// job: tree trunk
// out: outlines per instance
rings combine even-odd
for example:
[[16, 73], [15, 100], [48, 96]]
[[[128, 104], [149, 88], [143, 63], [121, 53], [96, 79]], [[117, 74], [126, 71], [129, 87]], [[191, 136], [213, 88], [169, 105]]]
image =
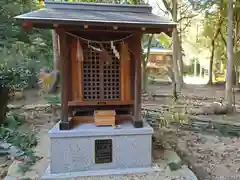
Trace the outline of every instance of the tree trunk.
[[59, 47], [58, 36], [56, 32], [54, 31], [56, 30], [52, 30], [52, 37], [53, 53], [53, 64], [54, 70], [59, 70]]
[[228, 33], [227, 50], [228, 59], [227, 66], [226, 84], [226, 92], [225, 96], [228, 103], [228, 112], [233, 112], [233, 97], [232, 82], [233, 64], [233, 28], [233, 0], [228, 0]]
[[236, 80], [235, 84], [236, 88], [240, 88], [239, 79], [239, 74], [240, 76], [239, 69], [237, 66], [235, 76], [236, 76]]
[[197, 59], [194, 59], [194, 76], [197, 77]]
[[234, 44], [233, 42], [234, 54], [233, 52], [234, 56], [233, 61], [235, 73], [235, 82], [234, 84], [236, 88], [239, 88], [240, 87], [239, 80], [239, 65], [238, 60], [239, 62], [239, 57], [236, 56], [236, 55], [238, 51], [238, 47], [239, 31], [239, 19], [235, 19], [234, 21], [236, 22], [234, 22], [235, 26], [233, 28], [235, 32], [234, 33]]
[[214, 84], [213, 83], [213, 66], [214, 58], [215, 44], [215, 39], [213, 39], [211, 45], [212, 43], [212, 48], [210, 61], [209, 68], [209, 80], [207, 84], [210, 85]]
[[142, 64], [143, 66], [142, 72], [143, 84], [142, 88], [143, 92], [147, 92], [148, 82], [148, 77], [147, 66], [149, 59], [150, 54], [151, 44], [153, 38], [153, 34], [152, 33], [149, 37], [147, 47], [147, 53], [145, 58], [142, 58], [143, 60]]
[[[178, 66], [179, 64], [179, 75], [181, 88], [181, 90], [184, 83], [183, 77], [184, 65], [183, 61], [182, 46], [182, 31], [181, 33], [182, 25], [182, 21], [180, 21], [179, 24], [180, 31], [178, 33], [178, 41], [179, 55], [178, 59], [179, 61]], [[180, 6], [178, 9], [180, 10], [178, 10], [179, 12], [179, 18], [181, 19], [183, 14], [182, 13], [182, 9], [181, 4], [182, 6], [182, 0], [177, 1], [179, 2]]]
[[[181, 91], [180, 79], [179, 76], [178, 59], [178, 49], [179, 51], [178, 45], [178, 41], [177, 43], [178, 35], [176, 27], [175, 29], [174, 27], [172, 35], [173, 47], [173, 66], [174, 74], [176, 85], [176, 91], [179, 92]], [[177, 22], [177, 2], [176, 0], [172, 0], [173, 6], [173, 21], [176, 22]]]
[[233, 66], [232, 75], [232, 84], [233, 86], [237, 84], [237, 70], [235, 66]]
[[148, 88], [147, 90], [148, 86], [148, 77], [147, 64], [145, 61], [143, 64], [143, 69], [142, 73], [143, 77], [142, 75], [143, 81], [143, 87], [142, 88], [143, 92], [148, 92]]
[[3, 124], [5, 120], [7, 111], [8, 93], [9, 91], [8, 92], [8, 88], [4, 87], [0, 87], [0, 124]]
[[182, 53], [181, 40], [179, 36], [180, 34], [179, 32], [177, 38], [178, 39], [177, 43], [178, 49], [178, 62], [179, 72], [180, 88], [182, 88], [184, 82], [183, 79], [183, 67], [184, 65], [183, 64]]

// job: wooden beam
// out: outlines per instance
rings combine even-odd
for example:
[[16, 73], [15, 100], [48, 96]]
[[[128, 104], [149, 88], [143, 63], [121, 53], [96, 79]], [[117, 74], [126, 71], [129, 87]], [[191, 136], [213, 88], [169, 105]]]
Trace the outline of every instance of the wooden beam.
[[79, 101], [69, 101], [68, 104], [70, 106], [84, 106], [89, 105], [94, 106], [99, 105], [103, 106], [114, 105], [132, 105], [133, 103], [133, 101], [131, 100], [126, 100], [124, 101], [81, 101], [83, 102]]
[[69, 77], [68, 79], [69, 73], [69, 68], [68, 57], [69, 53], [68, 50], [67, 35], [63, 29], [61, 29], [57, 31], [57, 32], [59, 36], [60, 50], [60, 69], [61, 87], [61, 115], [60, 130], [67, 130], [71, 129], [71, 122], [68, 117], [68, 103], [69, 95], [68, 97], [69, 89]]
[[143, 127], [143, 121], [141, 117], [141, 70], [142, 54], [141, 41], [142, 35], [140, 32], [133, 37], [131, 39], [131, 45], [130, 47], [133, 53], [134, 63], [135, 63], [134, 76], [134, 104], [133, 115], [134, 113], [133, 123], [134, 127], [139, 128]]
[[137, 27], [121, 26], [116, 26], [119, 28], [115, 29], [113, 27], [117, 25], [102, 26], [92, 25], [91, 26], [87, 28], [83, 28], [83, 26], [82, 24], [78, 25], [76, 24], [74, 25], [58, 23], [58, 27], [54, 27], [53, 23], [39, 22], [32, 21], [32, 27], [29, 25], [30, 28], [35, 27], [35, 28], [48, 29], [52, 29], [63, 28], [67, 31], [81, 31], [106, 32], [123, 32], [132, 33], [136, 32], [143, 33], [155, 33], [155, 34], [164, 32], [170, 36], [174, 27], [176, 27], [176, 25], [169, 24], [165, 24], [160, 27], [158, 26], [154, 26], [146, 27], [146, 28], [143, 32], [141, 27]]

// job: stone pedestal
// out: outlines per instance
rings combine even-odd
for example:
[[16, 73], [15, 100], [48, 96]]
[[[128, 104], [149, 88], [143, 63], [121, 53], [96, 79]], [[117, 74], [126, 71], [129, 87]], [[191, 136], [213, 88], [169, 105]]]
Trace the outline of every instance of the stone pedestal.
[[[143, 128], [134, 128], [131, 122], [125, 122], [117, 129], [110, 127], [96, 127], [95, 124], [82, 124], [71, 130], [61, 131], [59, 129], [59, 123], [49, 131], [50, 143], [51, 148], [50, 149], [51, 156], [50, 157], [50, 165], [42, 179], [71, 178], [83, 176], [108, 175], [121, 174], [151, 171], [152, 161], [152, 139], [153, 129], [145, 122]], [[107, 141], [108, 145], [105, 144]]]

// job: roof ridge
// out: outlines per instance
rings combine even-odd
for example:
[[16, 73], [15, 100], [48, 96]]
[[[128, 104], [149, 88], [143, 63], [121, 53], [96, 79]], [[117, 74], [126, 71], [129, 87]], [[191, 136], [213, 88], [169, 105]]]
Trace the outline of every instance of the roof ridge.
[[86, 10], [103, 11], [107, 11], [126, 12], [151, 13], [152, 11], [152, 7], [148, 5], [138, 5], [120, 4], [113, 4], [99, 3], [95, 3], [77, 2], [65, 2], [49, 0], [45, 0], [45, 8], [52, 9], [63, 9]]

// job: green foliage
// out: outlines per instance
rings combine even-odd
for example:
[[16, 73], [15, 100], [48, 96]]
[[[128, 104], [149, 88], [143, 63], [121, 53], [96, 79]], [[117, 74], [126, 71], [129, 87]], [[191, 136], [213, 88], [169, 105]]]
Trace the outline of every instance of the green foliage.
[[[211, 41], [208, 39], [212, 39], [216, 33], [216, 31], [218, 27], [220, 22], [221, 22], [220, 27], [221, 25], [220, 33], [217, 37], [215, 42], [214, 61], [223, 63], [226, 68], [227, 56], [227, 20], [228, 22], [227, 15], [227, 5], [228, 1], [226, 0], [205, 0], [203, 4], [207, 5], [204, 8], [206, 9], [207, 13], [204, 20], [204, 26], [203, 37], [205, 37], [205, 41], [202, 41], [201, 43], [203, 47], [206, 47], [206, 43], [208, 43], [207, 47], [211, 49]], [[234, 34], [233, 40], [234, 48], [234, 65], [235, 67], [239, 67], [240, 63], [240, 57], [238, 52], [240, 51], [239, 40], [239, 36], [240, 14], [240, 1], [236, 0], [238, 1], [234, 1], [233, 18]], [[208, 5], [212, 5], [214, 7], [212, 7]]]
[[31, 72], [30, 70], [26, 68], [25, 64], [26, 62], [24, 58], [23, 57], [22, 52], [20, 52], [14, 48], [8, 50], [7, 48], [3, 48], [0, 52], [1, 59], [0, 60], [0, 80], [1, 80], [0, 84], [1, 86], [5, 86], [9, 88], [23, 88], [27, 86], [28, 78], [32, 76]]
[[4, 126], [8, 128], [13, 130], [16, 129], [25, 122], [25, 117], [18, 112], [14, 112], [10, 111], [7, 115], [6, 121], [4, 122]]
[[[145, 34], [142, 39], [142, 47], [143, 49], [148, 48], [149, 39], [151, 36], [151, 34]], [[156, 48], [162, 48], [163, 47], [160, 41], [155, 37], [153, 37], [153, 38], [150, 45], [151, 48], [156, 47], [154, 48], [158, 47]]]
[[24, 123], [25, 121], [25, 117], [18, 112], [11, 112], [11, 111], [7, 114], [7, 118], [5, 123], [4, 126], [0, 127], [0, 139], [1, 139], [19, 148], [23, 151], [26, 151], [37, 145], [37, 140], [34, 132], [31, 134], [21, 133], [17, 131], [18, 127]]
[[5, 141], [12, 144], [13, 145], [20, 148], [23, 151], [27, 151], [32, 148], [36, 146], [37, 144], [37, 139], [34, 133], [30, 134], [17, 132], [18, 131], [13, 131], [9, 129], [3, 128], [1, 128], [0, 131], [1, 132], [0, 135], [6, 135], [4, 136], [3, 136]]
[[27, 33], [23, 31], [21, 31], [21, 27], [20, 26], [16, 24], [16, 20], [14, 18], [16, 15], [29, 11], [31, 8], [32, 1], [26, 1], [6, 0], [1, 0], [0, 5], [0, 13], [1, 11], [0, 18], [0, 47], [4, 47], [6, 46], [8, 47], [17, 40], [25, 40], [23, 41], [29, 42], [29, 39]]
[[147, 56], [147, 52], [144, 52], [144, 49], [147, 49], [148, 47], [150, 38], [152, 38], [150, 44], [150, 48], [163, 48], [163, 46], [159, 40], [159, 39], [155, 37], [156, 36], [151, 37], [151, 34], [145, 34], [142, 39], [142, 47], [144, 54], [143, 52], [143, 58], [144, 60], [148, 58], [145, 57]]
[[[6, 47], [0, 49], [0, 57], [1, 55], [0, 61], [1, 67], [0, 65], [0, 70], [1, 86], [8, 86], [11, 88], [24, 88], [29, 87], [36, 86], [37, 81], [37, 77], [39, 73], [40, 69], [48, 70], [52, 69], [51, 54], [52, 50], [46, 42], [43, 42], [43, 39], [39, 38], [34, 38], [34, 36], [30, 36], [32, 37], [34, 43], [30, 44], [27, 44], [21, 41], [17, 41], [8, 48]], [[46, 61], [40, 61], [44, 59]]]
[[182, 126], [182, 125], [187, 123], [188, 121], [188, 117], [186, 111], [187, 111], [186, 107], [183, 106], [178, 103], [180, 102], [176, 101], [172, 100], [172, 101], [168, 107], [163, 107], [161, 108], [163, 109], [154, 111], [150, 110], [146, 110], [146, 112], [143, 112], [143, 117], [153, 126], [158, 128], [161, 127], [168, 127], [172, 125]]
[[120, 4], [145, 4], [144, 0], [54, 0], [56, 1], [60, 1], [75, 2], [81, 2], [96, 3], [105, 3]]
[[127, 0], [127, 3], [130, 4], [144, 4], [144, 0]]
[[163, 48], [167, 48], [165, 49], [171, 48], [172, 42], [171, 38], [167, 35], [165, 33], [161, 33], [161, 35], [160, 33], [158, 37], [157, 37], [159, 41], [159, 42]]
[[0, 57], [1, 55], [0, 62], [1, 65], [0, 70], [1, 85], [8, 86], [11, 88], [22, 88], [31, 87], [36, 85], [37, 76], [41, 68], [48, 69], [52, 69], [52, 61], [51, 34], [49, 30], [38, 30], [34, 29], [26, 31], [22, 30], [20, 24], [18, 24], [14, 18], [17, 15], [33, 10], [37, 9], [36, 2], [38, 1], [24, 0], [19, 1], [11, 0], [2, 0], [0, 3]]
[[30, 133], [23, 133], [18, 131], [18, 127], [23, 124], [25, 120], [24, 116], [18, 115], [21, 113], [17, 112], [9, 112], [7, 116], [7, 119], [4, 125], [0, 127], [0, 140], [4, 141], [20, 149], [22, 152], [19, 156], [24, 157], [24, 161], [19, 166], [19, 171], [23, 173], [23, 174], [31, 168], [41, 157], [36, 156], [34, 151], [31, 149], [36, 146], [38, 141], [37, 140], [36, 135], [34, 132]]
[[165, 121], [164, 125], [167, 126], [170, 124], [175, 124], [180, 125], [186, 123], [186, 122], [188, 119], [186, 115], [186, 107], [183, 107], [179, 105], [177, 101], [173, 101], [171, 105], [169, 106], [168, 110], [164, 111], [163, 114], [163, 118]]

